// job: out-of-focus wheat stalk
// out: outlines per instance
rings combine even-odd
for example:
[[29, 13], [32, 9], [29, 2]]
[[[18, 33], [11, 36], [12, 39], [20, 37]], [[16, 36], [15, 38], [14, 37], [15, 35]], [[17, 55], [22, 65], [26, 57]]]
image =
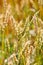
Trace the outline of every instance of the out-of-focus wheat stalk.
[[0, 65], [43, 65], [43, 0], [1, 0], [0, 3]]

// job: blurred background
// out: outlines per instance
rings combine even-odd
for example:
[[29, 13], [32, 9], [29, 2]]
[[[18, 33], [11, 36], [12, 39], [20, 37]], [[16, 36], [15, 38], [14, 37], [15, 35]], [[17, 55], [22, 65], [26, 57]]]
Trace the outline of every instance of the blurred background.
[[43, 0], [0, 0], [0, 65], [43, 65]]

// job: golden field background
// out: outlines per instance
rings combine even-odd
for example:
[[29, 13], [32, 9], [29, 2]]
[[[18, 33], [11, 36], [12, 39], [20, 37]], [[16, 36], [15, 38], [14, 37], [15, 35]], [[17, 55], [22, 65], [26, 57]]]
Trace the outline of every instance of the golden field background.
[[0, 0], [0, 65], [43, 65], [43, 0]]

